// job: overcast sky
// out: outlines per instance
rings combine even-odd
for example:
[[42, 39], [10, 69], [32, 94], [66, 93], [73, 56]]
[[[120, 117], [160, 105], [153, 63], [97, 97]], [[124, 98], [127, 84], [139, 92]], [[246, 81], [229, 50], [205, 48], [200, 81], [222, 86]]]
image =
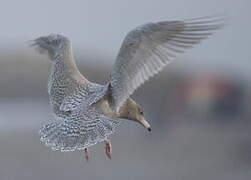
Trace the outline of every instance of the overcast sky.
[[48, 0], [36, 1], [38, 0], [10, 0], [6, 1], [0, 0], [0, 20], [1, 24], [0, 37], [0, 47], [3, 51], [14, 48], [23, 48], [27, 47], [25, 41], [33, 39], [38, 36], [53, 33], [60, 33], [69, 37], [73, 42], [74, 47], [78, 53], [104, 55], [107, 59], [111, 59], [110, 64], [114, 61], [121, 42], [128, 31], [143, 23], [164, 20], [176, 20], [204, 16], [219, 13], [226, 13], [232, 18], [230, 24], [225, 29], [220, 31], [208, 40], [199, 45], [184, 56], [191, 59], [196, 63], [205, 63], [200, 61], [202, 58], [213, 64], [223, 64], [235, 67], [236, 66], [250, 72], [251, 68], [250, 36], [251, 28], [250, 21], [251, 15], [250, 11], [251, 7], [251, 0], [151, 0], [98, 0], [80, 0], [76, 1], [72, 0], [65, 1], [61, 0], [56, 1]]

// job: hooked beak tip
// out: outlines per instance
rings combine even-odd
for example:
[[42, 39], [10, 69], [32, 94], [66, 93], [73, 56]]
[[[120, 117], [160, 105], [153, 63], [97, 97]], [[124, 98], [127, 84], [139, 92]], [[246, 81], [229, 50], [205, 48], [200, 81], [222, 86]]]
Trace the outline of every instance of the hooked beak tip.
[[151, 128], [149, 127], [146, 129], [150, 132], [151, 132]]

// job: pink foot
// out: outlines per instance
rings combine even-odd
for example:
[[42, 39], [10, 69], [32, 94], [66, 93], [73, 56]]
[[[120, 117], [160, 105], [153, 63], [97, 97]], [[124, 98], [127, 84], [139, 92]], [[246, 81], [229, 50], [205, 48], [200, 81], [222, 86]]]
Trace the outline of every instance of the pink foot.
[[110, 140], [105, 140], [105, 151], [108, 158], [111, 159], [112, 149], [112, 145]]
[[86, 161], [89, 162], [90, 156], [90, 152], [89, 148], [85, 148], [84, 150], [85, 156]]

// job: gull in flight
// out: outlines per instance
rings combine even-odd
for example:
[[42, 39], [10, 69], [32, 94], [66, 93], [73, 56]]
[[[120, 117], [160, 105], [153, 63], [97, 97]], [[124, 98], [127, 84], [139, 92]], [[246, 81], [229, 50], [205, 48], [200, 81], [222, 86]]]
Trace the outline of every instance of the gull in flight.
[[209, 16], [207, 17], [177, 21], [165, 21], [145, 24], [134, 29], [127, 34], [121, 46], [111, 73], [109, 83], [102, 85], [88, 81], [80, 72], [77, 67], [75, 62], [71, 43], [69, 39], [63, 35], [53, 34], [35, 39], [32, 44], [38, 52], [47, 54], [51, 62], [51, 69], [48, 81], [48, 92], [53, 114], [56, 120], [44, 126], [40, 131], [41, 141], [54, 150], [66, 151], [83, 150], [87, 161], [90, 157], [90, 152], [89, 147], [99, 142], [105, 142], [105, 152], [108, 158], [111, 158], [112, 150], [111, 142], [108, 138], [114, 131], [116, 127], [123, 119], [135, 121], [142, 125], [150, 132], [151, 128], [143, 113], [142, 107], [130, 97], [137, 88], [150, 78], [162, 70], [162, 69], [179, 55], [208, 37], [217, 30], [222, 28], [227, 20], [225, 16]]

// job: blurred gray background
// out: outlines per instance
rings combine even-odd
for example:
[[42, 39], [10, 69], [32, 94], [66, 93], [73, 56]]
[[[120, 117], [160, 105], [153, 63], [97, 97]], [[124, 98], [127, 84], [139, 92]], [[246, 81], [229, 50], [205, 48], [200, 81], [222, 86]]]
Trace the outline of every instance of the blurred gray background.
[[[152, 1], [136, 0], [108, 0], [104, 1], [86, 0], [73, 1], [25, 0], [21, 1], [13, 0], [6, 1], [0, 0], [0, 7], [0, 110], [0, 180], [22, 180], [47, 179], [62, 180], [66, 179], [109, 180], [117, 179], [124, 180], [132, 179], [143, 180], [154, 179], [167, 180], [213, 180], [249, 180], [251, 176], [251, 137], [250, 108], [251, 92], [250, 83], [251, 61], [250, 45], [251, 35], [250, 14], [251, 0], [156, 0]], [[50, 61], [44, 56], [37, 55], [29, 46], [27, 42], [39, 36], [54, 33], [60, 33], [69, 37], [73, 43], [75, 55], [81, 72], [90, 80], [102, 83], [106, 82], [121, 43], [127, 32], [139, 25], [149, 22], [168, 20], [179, 20], [219, 13], [226, 13], [232, 18], [228, 26], [172, 63], [162, 72], [141, 87], [133, 96], [143, 107], [147, 118], [153, 126], [151, 134], [136, 123], [124, 121], [112, 137], [113, 145], [112, 161], [105, 157], [103, 144], [99, 144], [91, 148], [92, 153], [91, 162], [86, 164], [83, 152], [53, 152], [39, 142], [38, 130], [44, 124], [53, 120], [50, 109], [46, 90]]]

